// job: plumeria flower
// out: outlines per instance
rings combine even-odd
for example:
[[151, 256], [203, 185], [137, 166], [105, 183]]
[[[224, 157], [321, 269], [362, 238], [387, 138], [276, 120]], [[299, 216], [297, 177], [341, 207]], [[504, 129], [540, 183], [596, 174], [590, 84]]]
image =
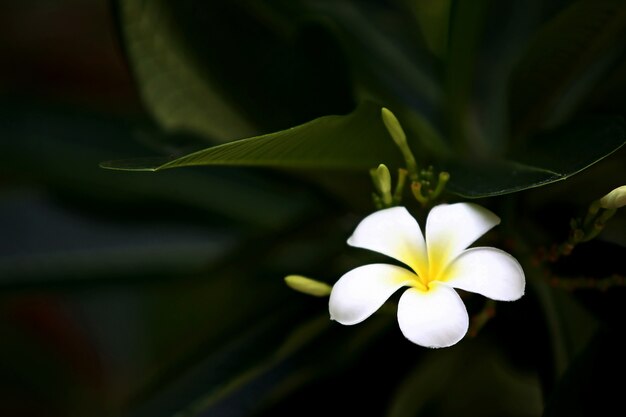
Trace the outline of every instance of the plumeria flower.
[[433, 208], [426, 221], [425, 238], [417, 222], [404, 207], [394, 207], [376, 212], [363, 219], [348, 241], [349, 245], [378, 252], [400, 261], [405, 267], [379, 263], [359, 267], [344, 274], [333, 287], [329, 302], [330, 318], [344, 325], [353, 325], [361, 322], [378, 310], [391, 295], [402, 287], [409, 287], [399, 299], [397, 316], [400, 328], [405, 337], [418, 345], [435, 348], [452, 346], [461, 340], [468, 330], [469, 318], [464, 304], [455, 289], [478, 293], [495, 300], [506, 301], [518, 300], [524, 293], [525, 278], [522, 268], [515, 258], [503, 251], [492, 247], [478, 247], [467, 249], [469, 245], [501, 221], [497, 216], [483, 207], [468, 203], [438, 205]]

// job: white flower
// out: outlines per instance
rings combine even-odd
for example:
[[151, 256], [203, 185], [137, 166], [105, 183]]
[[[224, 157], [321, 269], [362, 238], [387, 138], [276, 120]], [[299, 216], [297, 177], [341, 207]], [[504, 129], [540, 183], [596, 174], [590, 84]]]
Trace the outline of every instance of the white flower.
[[419, 345], [436, 348], [454, 345], [467, 333], [469, 321], [467, 310], [454, 288], [481, 294], [494, 300], [507, 301], [517, 300], [524, 294], [525, 280], [523, 271], [517, 260], [507, 253], [498, 249], [489, 247], [466, 248], [482, 235], [500, 222], [499, 218], [488, 210], [475, 204], [459, 203], [435, 206], [430, 212], [426, 224], [425, 239], [417, 222], [404, 207], [394, 207], [376, 212], [363, 219], [348, 241], [349, 245], [378, 252], [400, 261], [411, 269], [387, 264], [372, 264], [359, 267], [344, 274], [333, 287], [329, 302], [330, 317], [343, 325], [353, 325], [361, 322], [378, 310], [391, 295], [401, 287], [409, 286], [399, 300], [397, 316], [400, 328], [405, 337]]

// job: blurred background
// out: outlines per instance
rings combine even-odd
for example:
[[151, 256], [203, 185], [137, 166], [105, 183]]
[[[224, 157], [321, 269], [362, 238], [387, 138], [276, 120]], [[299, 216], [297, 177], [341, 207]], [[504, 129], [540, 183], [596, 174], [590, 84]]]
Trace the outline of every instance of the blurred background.
[[[155, 173], [103, 170], [98, 164], [108, 160], [155, 156], [177, 156], [214, 144], [287, 128], [324, 115], [349, 113], [363, 97], [400, 102], [422, 109], [438, 96], [421, 79], [441, 72], [448, 29], [436, 25], [452, 6], [471, 16], [475, 8], [455, 2], [343, 1], [335, 8], [329, 2], [181, 2], [177, 7], [164, 2], [86, 0], [2, 1], [0, 12], [0, 416], [268, 416], [283, 413], [298, 415], [435, 416], [479, 416], [597, 415], [620, 404], [624, 363], [624, 286], [570, 291], [544, 283], [530, 287], [522, 301], [497, 306], [496, 315], [474, 336], [447, 350], [426, 350], [406, 341], [396, 327], [393, 307], [355, 327], [341, 327], [328, 321], [327, 301], [293, 292], [283, 284], [283, 276], [297, 272], [332, 283], [344, 272], [373, 258], [345, 245], [345, 240], [363, 214], [372, 211], [367, 172], [342, 176], [234, 167], [194, 167]], [[475, 106], [470, 107], [467, 154], [503, 154], [504, 145], [494, 139], [509, 128], [527, 132], [539, 124], [537, 114], [504, 122], [491, 118], [507, 111], [489, 101], [503, 93], [492, 85], [510, 85], [492, 75], [508, 73], [538, 27], [557, 18], [575, 2], [512, 2], [508, 7], [481, 0], [484, 32], [473, 83]], [[570, 218], [582, 214], [590, 202], [626, 181], [626, 155], [623, 148], [570, 180], [512, 195], [479, 200], [500, 213], [511, 213], [536, 247], [566, 239]], [[608, 1], [598, 21], [613, 13], [612, 27], [592, 44], [589, 71], [576, 75], [585, 82], [563, 94], [564, 104], [540, 125], [556, 127], [583, 114], [624, 116], [626, 108], [625, 8]], [[554, 276], [623, 278], [626, 219], [622, 209], [599, 238], [554, 267]], [[397, 57], [415, 41], [416, 55], [427, 75], [392, 71], [413, 66]], [[485, 299], [468, 298], [470, 314], [480, 314]], [[300, 3], [314, 18], [285, 19], [297, 13]], [[449, 122], [434, 111], [423, 113], [445, 126]], [[385, 38], [375, 37], [368, 25], [385, 28]], [[516, 247], [505, 230], [494, 238]], [[534, 103], [521, 101], [510, 106], [521, 112]], [[420, 23], [419, 31], [411, 30], [406, 20]], [[197, 68], [205, 68], [211, 77], [198, 76]], [[423, 92], [415, 96], [402, 82]], [[334, 37], [344, 29], [354, 37]]]

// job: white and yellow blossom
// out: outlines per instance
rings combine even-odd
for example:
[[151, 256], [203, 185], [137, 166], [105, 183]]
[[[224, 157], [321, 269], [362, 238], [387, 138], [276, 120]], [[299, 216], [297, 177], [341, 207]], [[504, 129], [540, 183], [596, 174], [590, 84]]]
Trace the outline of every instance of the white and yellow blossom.
[[435, 348], [451, 346], [463, 338], [468, 329], [469, 319], [465, 306], [455, 289], [478, 293], [495, 300], [506, 301], [518, 300], [524, 293], [525, 279], [523, 271], [517, 260], [504, 251], [490, 247], [466, 248], [501, 221], [497, 216], [483, 207], [468, 203], [436, 205], [430, 212], [426, 223], [425, 238], [417, 222], [404, 207], [394, 207], [376, 212], [363, 219], [348, 241], [349, 245], [378, 252], [400, 261], [409, 268], [386, 264], [372, 264], [359, 267], [344, 274], [333, 287], [329, 302], [330, 317], [343, 325], [357, 324], [369, 317], [395, 292], [402, 287], [408, 287], [399, 300], [397, 316], [400, 328], [405, 337], [418, 345]]

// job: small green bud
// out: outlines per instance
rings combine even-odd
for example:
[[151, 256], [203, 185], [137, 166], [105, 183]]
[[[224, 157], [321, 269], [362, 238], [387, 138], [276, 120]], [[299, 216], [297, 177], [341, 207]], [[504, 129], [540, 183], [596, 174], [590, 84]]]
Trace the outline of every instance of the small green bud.
[[418, 178], [418, 171], [416, 162], [412, 152], [409, 147], [406, 139], [406, 135], [395, 115], [389, 110], [383, 107], [381, 110], [381, 114], [383, 122], [386, 128], [393, 140], [399, 148], [404, 157], [407, 169], [409, 173], [409, 177], [415, 182]]
[[394, 114], [388, 109], [383, 107], [381, 110], [382, 119], [390, 135], [398, 147], [401, 149], [408, 146], [406, 140], [406, 135], [398, 120]]
[[626, 206], [626, 185], [617, 188], [613, 190], [606, 195], [600, 199], [600, 206], [605, 209], [617, 209]]
[[290, 275], [284, 278], [286, 284], [291, 288], [296, 291], [306, 294], [318, 297], [324, 297], [330, 295], [332, 288], [331, 286], [323, 282], [302, 276], [298, 275]]
[[390, 173], [388, 169], [384, 164], [380, 164], [376, 171], [376, 175], [378, 183], [377, 187], [383, 198], [391, 192], [391, 177]]
[[393, 206], [393, 198], [391, 194], [391, 177], [390, 173], [388, 169], [384, 164], [380, 164], [377, 169], [370, 170], [370, 174], [375, 188], [378, 192], [379, 196], [374, 197], [375, 204], [381, 203], [379, 204], [384, 208]]

